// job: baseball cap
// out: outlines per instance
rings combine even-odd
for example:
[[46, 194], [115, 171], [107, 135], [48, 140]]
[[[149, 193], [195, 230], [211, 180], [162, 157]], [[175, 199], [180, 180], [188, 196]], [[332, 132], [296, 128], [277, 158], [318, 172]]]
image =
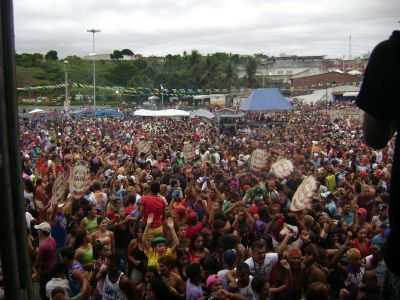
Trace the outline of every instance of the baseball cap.
[[162, 236], [158, 236], [154, 238], [153, 238], [151, 242], [154, 245], [162, 244], [163, 243], [167, 243], [167, 240]]
[[210, 275], [207, 279], [206, 284], [207, 288], [209, 288], [216, 283], [222, 282], [221, 281], [220, 277], [216, 274], [212, 274], [214, 275]]
[[234, 265], [235, 262], [237, 257], [236, 252], [236, 250], [232, 249], [228, 249], [230, 250], [226, 250], [223, 255], [223, 260], [228, 266]]
[[51, 229], [51, 227], [49, 223], [47, 222], [43, 222], [39, 224], [34, 226], [35, 229], [38, 230], [44, 231], [50, 233]]

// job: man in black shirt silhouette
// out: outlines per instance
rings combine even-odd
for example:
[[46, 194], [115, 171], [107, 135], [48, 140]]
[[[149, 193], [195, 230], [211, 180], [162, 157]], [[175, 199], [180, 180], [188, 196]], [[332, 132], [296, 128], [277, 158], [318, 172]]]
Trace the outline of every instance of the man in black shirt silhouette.
[[[363, 126], [365, 140], [368, 145], [376, 149], [383, 148], [389, 142], [393, 135], [398, 129], [400, 116], [398, 107], [400, 106], [400, 31], [394, 31], [390, 38], [382, 42], [375, 47], [370, 57], [361, 88], [357, 101], [357, 105], [365, 112]], [[389, 209], [390, 233], [384, 249], [385, 260], [388, 270], [385, 281], [384, 294], [384, 299], [400, 299], [400, 183], [400, 139], [396, 137], [394, 159], [392, 169], [391, 187], [390, 191], [391, 195]]]

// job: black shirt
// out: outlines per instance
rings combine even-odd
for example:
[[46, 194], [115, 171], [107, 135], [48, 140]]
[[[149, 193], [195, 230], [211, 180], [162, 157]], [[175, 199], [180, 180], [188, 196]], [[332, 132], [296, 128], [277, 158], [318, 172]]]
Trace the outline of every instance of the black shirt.
[[[397, 108], [399, 104], [400, 96], [400, 78], [399, 74], [400, 66], [400, 31], [394, 31], [389, 39], [378, 44], [374, 49], [370, 57], [368, 65], [366, 69], [361, 89], [356, 102], [359, 107], [370, 115], [378, 120], [396, 122], [398, 125], [399, 116]], [[400, 187], [399, 183], [400, 177], [400, 139], [397, 137], [396, 142], [391, 181], [391, 197], [389, 211], [389, 216], [391, 231], [390, 235], [385, 246], [384, 253], [385, 261], [389, 269], [398, 276], [400, 276], [400, 259], [397, 254], [400, 253], [400, 222]]]

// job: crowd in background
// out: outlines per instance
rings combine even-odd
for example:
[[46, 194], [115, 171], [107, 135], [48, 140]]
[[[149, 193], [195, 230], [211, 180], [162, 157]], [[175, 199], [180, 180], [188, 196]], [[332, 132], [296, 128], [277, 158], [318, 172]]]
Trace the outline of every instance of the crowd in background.
[[[217, 130], [213, 122], [198, 119], [150, 118], [59, 120], [20, 123], [20, 137], [26, 207], [27, 236], [33, 279], [39, 283], [41, 299], [224, 299], [273, 300], [378, 299], [381, 295], [386, 267], [382, 257], [382, 248], [389, 232], [388, 211], [390, 177], [394, 145], [392, 141], [383, 151], [374, 151], [363, 143], [360, 119], [344, 117], [333, 119], [330, 112], [350, 109], [334, 105], [329, 108], [298, 105], [293, 111], [271, 115], [263, 119], [263, 123], [278, 121], [280, 125], [252, 128], [226, 135]], [[77, 163], [86, 165], [90, 172], [87, 191], [79, 198], [66, 191], [57, 202], [52, 201], [56, 177], [63, 176], [68, 182], [70, 172]], [[311, 175], [317, 180], [318, 186], [311, 199], [311, 208], [290, 211], [292, 197], [304, 178]], [[271, 165], [282, 157], [293, 162], [294, 171], [284, 179], [270, 171]], [[267, 164], [261, 171], [252, 171], [249, 166], [252, 152], [256, 149], [265, 149]], [[194, 148], [193, 158], [187, 159], [183, 151], [184, 142], [190, 142]], [[137, 145], [144, 141], [150, 145], [149, 151], [141, 152]]]

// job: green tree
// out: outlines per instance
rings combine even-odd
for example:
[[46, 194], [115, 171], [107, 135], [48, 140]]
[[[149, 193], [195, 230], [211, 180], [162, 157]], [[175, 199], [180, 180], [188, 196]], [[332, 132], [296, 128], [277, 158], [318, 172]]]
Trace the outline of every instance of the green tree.
[[225, 68], [224, 73], [224, 86], [230, 91], [232, 87], [236, 86], [236, 85], [238, 81], [238, 77], [236, 67], [232, 61], [230, 61], [226, 64]]
[[43, 55], [39, 53], [29, 54], [31, 53], [24, 53], [20, 54], [16, 54], [16, 64], [20, 66], [27, 67], [38, 67], [42, 66], [43, 62]]
[[111, 60], [112, 59], [118, 60], [123, 58], [123, 56], [122, 52], [118, 50], [114, 50], [112, 54], [109, 56], [111, 56]]
[[132, 56], [135, 54], [129, 49], [124, 49], [120, 51], [122, 55]]
[[127, 86], [128, 82], [136, 72], [137, 68], [130, 62], [123, 61], [125, 62], [115, 62], [115, 66], [109, 70], [109, 71], [106, 75], [106, 77], [111, 84], [121, 86]]
[[46, 61], [47, 60], [51, 60], [55, 61], [58, 60], [58, 55], [57, 51], [53, 50], [51, 50], [47, 52], [45, 56]]
[[253, 57], [249, 57], [246, 64], [246, 75], [247, 87], [249, 87], [251, 88], [256, 86], [256, 78], [257, 62], [255, 58]]
[[44, 70], [47, 75], [48, 80], [52, 83], [56, 84], [62, 82], [62, 81], [64, 78], [64, 74], [63, 70], [61, 66], [62, 65], [57, 62], [51, 61], [44, 66]]

